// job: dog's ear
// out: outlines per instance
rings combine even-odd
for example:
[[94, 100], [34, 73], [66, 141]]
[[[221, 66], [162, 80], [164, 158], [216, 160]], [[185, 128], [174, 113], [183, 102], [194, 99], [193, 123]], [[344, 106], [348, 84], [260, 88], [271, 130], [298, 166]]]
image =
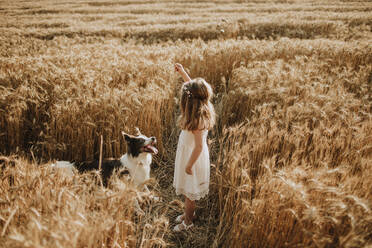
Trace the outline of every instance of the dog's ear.
[[123, 130], [122, 132], [123, 138], [128, 142], [131, 140], [132, 136], [128, 134], [126, 134]]
[[137, 136], [139, 136], [143, 134], [141, 133], [139, 128], [137, 127], [135, 127], [136, 135]]

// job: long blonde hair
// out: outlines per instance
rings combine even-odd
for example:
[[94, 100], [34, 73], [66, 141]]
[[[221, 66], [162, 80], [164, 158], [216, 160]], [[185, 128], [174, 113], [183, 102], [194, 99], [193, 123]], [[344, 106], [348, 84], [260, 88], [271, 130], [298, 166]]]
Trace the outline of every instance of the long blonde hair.
[[196, 78], [184, 84], [181, 89], [181, 99], [180, 103], [181, 111], [181, 115], [179, 116], [178, 123], [181, 129], [193, 131], [194, 130], [199, 130], [210, 129], [214, 126], [216, 117], [215, 111], [213, 106], [210, 101], [213, 95], [213, 92], [211, 87], [204, 79], [200, 78]]

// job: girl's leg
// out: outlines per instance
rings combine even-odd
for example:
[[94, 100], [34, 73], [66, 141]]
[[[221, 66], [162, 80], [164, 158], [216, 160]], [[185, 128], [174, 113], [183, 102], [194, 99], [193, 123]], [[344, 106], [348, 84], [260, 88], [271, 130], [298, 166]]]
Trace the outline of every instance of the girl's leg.
[[191, 224], [193, 219], [194, 219], [194, 215], [195, 207], [196, 206], [195, 201], [193, 201], [185, 197], [185, 224], [189, 225]]

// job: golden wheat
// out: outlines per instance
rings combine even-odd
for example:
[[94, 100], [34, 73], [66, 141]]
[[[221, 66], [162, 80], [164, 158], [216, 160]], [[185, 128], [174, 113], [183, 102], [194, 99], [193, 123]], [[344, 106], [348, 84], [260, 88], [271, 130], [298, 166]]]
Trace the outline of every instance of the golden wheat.
[[[372, 221], [372, 176], [372, 64], [371, 1], [310, 1], [302, 0], [252, 1], [87, 1], [65, 2], [48, 0], [28, 2], [4, 1], [0, 3], [0, 151], [0, 159], [0, 247], [7, 247], [256, 247], [362, 247], [371, 245]], [[174, 219], [182, 210], [183, 205], [174, 195], [171, 185], [176, 144], [179, 131], [175, 124], [178, 111], [177, 101], [180, 82], [173, 69], [174, 62], [182, 63], [192, 77], [203, 77], [213, 86], [215, 93], [214, 102], [218, 116], [217, 127], [210, 133], [211, 157], [214, 163], [210, 196], [199, 203], [197, 224], [192, 233], [176, 235], [170, 231]], [[159, 156], [154, 157], [152, 194], [161, 195], [162, 201], [154, 202], [145, 194], [141, 202], [145, 215], [136, 214], [132, 203], [140, 194], [124, 179], [120, 179], [115, 175], [109, 188], [103, 189], [97, 183], [97, 174], [77, 175], [70, 179], [48, 167], [49, 160], [87, 160], [99, 157], [99, 136], [104, 136], [103, 157], [118, 157], [127, 150], [120, 136], [121, 131], [133, 132], [136, 126], [144, 133], [158, 137]]]

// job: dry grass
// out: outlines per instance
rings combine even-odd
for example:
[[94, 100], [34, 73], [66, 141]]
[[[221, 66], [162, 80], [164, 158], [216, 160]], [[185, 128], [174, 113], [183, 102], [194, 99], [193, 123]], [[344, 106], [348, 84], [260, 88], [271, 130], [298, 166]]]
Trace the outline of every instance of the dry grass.
[[[0, 247], [9, 247], [237, 247], [362, 247], [372, 245], [372, 170], [372, 90], [371, 1], [265, 1], [88, 1], [66, 2], [55, 1], [31, 2], [2, 1], [0, 7], [0, 151], [3, 156], [0, 160]], [[195, 230], [191, 233], [176, 235], [170, 231], [174, 219], [182, 210], [183, 205], [175, 196], [171, 185], [178, 130], [174, 122], [178, 113], [177, 100], [180, 80], [172, 69], [175, 62], [182, 63], [193, 77], [201, 76], [211, 83], [216, 94], [213, 100], [218, 114], [218, 124], [210, 134], [210, 146], [213, 163], [211, 192], [208, 198], [199, 203]], [[154, 158], [152, 193], [162, 196], [162, 201], [153, 203], [147, 195], [142, 198], [144, 217], [134, 212], [133, 201], [140, 194], [124, 179], [114, 178], [108, 189], [99, 188], [95, 174], [75, 176], [72, 180], [48, 169], [49, 160], [84, 160], [99, 157], [99, 136], [104, 135], [104, 157], [118, 157], [127, 150], [119, 131], [132, 132], [137, 125], [143, 133], [158, 137], [160, 154]]]
[[[109, 189], [97, 187], [97, 179], [95, 174], [80, 175], [71, 178], [58, 171], [52, 171], [51, 167], [27, 162], [21, 159], [1, 157], [2, 167], [0, 191], [2, 230], [0, 240], [3, 247], [122, 247], [133, 247], [137, 245], [143, 247], [166, 246], [163, 238], [168, 229], [168, 220], [149, 207], [144, 209], [151, 218], [135, 215], [133, 202], [138, 192], [127, 182], [115, 179]], [[146, 196], [142, 198], [144, 207], [149, 204], [150, 199]], [[152, 203], [151, 207], [156, 208]]]

